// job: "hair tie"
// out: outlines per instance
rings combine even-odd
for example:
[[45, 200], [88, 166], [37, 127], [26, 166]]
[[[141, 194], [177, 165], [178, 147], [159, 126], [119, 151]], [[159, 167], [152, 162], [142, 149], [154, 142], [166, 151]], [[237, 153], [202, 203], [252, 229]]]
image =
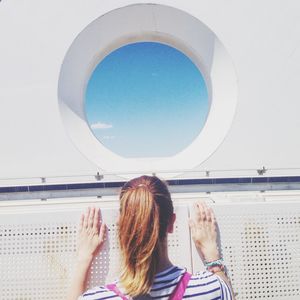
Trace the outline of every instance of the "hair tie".
[[147, 185], [143, 183], [142, 183], [138, 185], [136, 186], [138, 187], [147, 187]]

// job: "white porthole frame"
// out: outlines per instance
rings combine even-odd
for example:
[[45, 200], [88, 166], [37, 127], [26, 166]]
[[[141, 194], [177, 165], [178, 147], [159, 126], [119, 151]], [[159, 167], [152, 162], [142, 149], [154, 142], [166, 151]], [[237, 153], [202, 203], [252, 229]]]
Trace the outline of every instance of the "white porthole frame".
[[[70, 138], [80, 151], [99, 168], [108, 172], [123, 173], [168, 172], [191, 169], [199, 165], [211, 155], [223, 141], [232, 123], [237, 103], [237, 79], [232, 61], [221, 42], [209, 28], [196, 18], [180, 10], [167, 6], [152, 4], [136, 4], [114, 10], [98, 18], [81, 31], [70, 47], [64, 59], [61, 69], [58, 85], [58, 97], [60, 110], [63, 121]], [[151, 41], [164, 43], [180, 50], [192, 60], [203, 75], [207, 86], [210, 103], [210, 107], [206, 122], [200, 133], [192, 143], [176, 155], [168, 157], [144, 158], [125, 158], [116, 154], [101, 144], [92, 132], [87, 121], [84, 108], [86, 87], [91, 74], [99, 62], [112, 51], [127, 44], [145, 41]]]

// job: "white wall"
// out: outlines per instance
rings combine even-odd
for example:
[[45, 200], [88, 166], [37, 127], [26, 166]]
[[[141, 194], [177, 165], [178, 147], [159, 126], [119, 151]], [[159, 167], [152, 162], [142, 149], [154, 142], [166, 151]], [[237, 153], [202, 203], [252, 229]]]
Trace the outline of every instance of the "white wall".
[[[268, 168], [300, 168], [300, 141], [299, 137], [300, 121], [298, 114], [300, 107], [298, 83], [300, 82], [300, 2], [295, 0], [284, 1], [264, 0], [199, 1], [195, 0], [185, 1], [164, 0], [151, 2], [176, 7], [185, 11], [198, 18], [214, 31], [223, 43], [231, 57], [235, 66], [238, 79], [238, 105], [235, 118], [227, 137], [214, 154], [198, 168], [218, 170], [223, 169], [255, 169], [264, 165]], [[0, 4], [0, 131], [1, 144], [0, 151], [0, 177], [56, 176], [97, 172], [99, 168], [82, 155], [71, 142], [64, 128], [58, 108], [57, 87], [60, 68], [68, 48], [80, 31], [96, 18], [109, 11], [136, 2], [119, 0], [69, 1], [32, 1], [2, 0]], [[293, 174], [290, 170], [284, 174]], [[139, 1], [144, 4], [149, 1]]]

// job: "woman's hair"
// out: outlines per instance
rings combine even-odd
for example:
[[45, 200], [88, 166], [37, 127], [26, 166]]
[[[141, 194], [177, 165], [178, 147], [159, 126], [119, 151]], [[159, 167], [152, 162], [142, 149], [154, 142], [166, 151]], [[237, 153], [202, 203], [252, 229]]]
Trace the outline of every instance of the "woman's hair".
[[166, 184], [158, 178], [154, 176], [142, 176], [131, 180], [124, 185], [121, 191], [120, 198], [119, 239], [123, 264], [123, 268], [120, 280], [122, 285], [125, 289], [127, 294], [133, 297], [139, 295], [143, 295], [149, 292], [158, 269], [159, 251], [159, 244], [166, 236], [169, 223], [173, 214], [173, 206], [169, 191]]

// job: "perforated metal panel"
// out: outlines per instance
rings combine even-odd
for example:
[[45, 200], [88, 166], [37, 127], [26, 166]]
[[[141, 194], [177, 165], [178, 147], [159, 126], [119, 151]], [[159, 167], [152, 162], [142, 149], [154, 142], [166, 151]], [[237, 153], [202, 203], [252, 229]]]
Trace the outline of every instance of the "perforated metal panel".
[[[275, 203], [261, 204], [254, 204], [230, 204], [214, 206], [220, 229], [222, 244], [222, 251], [238, 300], [251, 299], [300, 300], [300, 203]], [[64, 299], [72, 276], [76, 251], [76, 245], [77, 225], [82, 208], [71, 208], [58, 204], [54, 205], [36, 206], [12, 209], [8, 212], [4, 210], [0, 212], [0, 299], [11, 300]], [[113, 204], [110, 208], [102, 209], [103, 217], [109, 228], [109, 238], [103, 250], [93, 263], [88, 283], [90, 287], [102, 284], [117, 277], [119, 272], [118, 253], [119, 249], [116, 236], [116, 226], [117, 210]], [[190, 204], [188, 200], [185, 205], [176, 206], [177, 219], [174, 234], [170, 235], [169, 242], [169, 252], [171, 259], [174, 263], [192, 270], [191, 263], [195, 272], [204, 268], [194, 248], [190, 248], [190, 236], [187, 224]]]
[[[225, 262], [228, 268], [234, 290], [237, 294], [237, 299], [263, 299], [300, 300], [300, 203], [286, 203], [278, 204], [273, 203], [263, 204], [256, 203], [254, 204], [242, 204], [220, 205], [214, 206], [220, 230], [222, 243], [222, 251]], [[193, 256], [194, 270], [200, 270], [202, 265], [193, 248]]]
[[[6, 300], [65, 299], [72, 274], [76, 255], [76, 246], [77, 226], [81, 210], [67, 210], [62, 206], [57, 205], [56, 207], [32, 208], [24, 212], [20, 211], [16, 213], [1, 214], [0, 237], [0, 298]], [[102, 210], [103, 217], [109, 228], [109, 238], [103, 249], [93, 263], [88, 284], [91, 287], [103, 284], [117, 277], [119, 273], [118, 253], [119, 249], [116, 236], [116, 229], [117, 209], [106, 209]], [[188, 207], [176, 207], [177, 219], [174, 233], [169, 240], [169, 251], [171, 259], [178, 265], [186, 266], [191, 270], [191, 260], [186, 221], [188, 213]]]

